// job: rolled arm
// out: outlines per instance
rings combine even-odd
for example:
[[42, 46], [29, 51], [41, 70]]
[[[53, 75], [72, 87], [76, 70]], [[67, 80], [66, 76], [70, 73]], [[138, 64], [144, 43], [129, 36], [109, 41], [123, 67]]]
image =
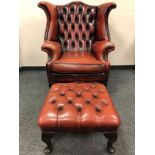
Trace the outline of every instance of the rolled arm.
[[108, 62], [108, 58], [107, 57], [109, 52], [113, 51], [115, 48], [114, 44], [112, 42], [108, 41], [95, 41], [92, 45], [92, 49], [94, 53], [94, 54], [98, 60], [102, 61], [103, 62]]
[[50, 63], [55, 60], [56, 60], [60, 57], [62, 48], [61, 47], [60, 43], [59, 42], [51, 41], [45, 41], [42, 46], [41, 48], [43, 52], [44, 51], [47, 53], [51, 60], [50, 59], [48, 63]]

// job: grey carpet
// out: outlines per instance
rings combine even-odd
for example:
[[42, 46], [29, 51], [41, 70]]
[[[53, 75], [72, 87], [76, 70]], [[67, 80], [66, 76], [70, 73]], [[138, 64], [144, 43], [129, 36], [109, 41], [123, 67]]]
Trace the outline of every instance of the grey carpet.
[[[45, 144], [41, 142], [40, 137], [40, 130], [37, 124], [37, 118], [45, 97], [47, 93], [48, 89], [48, 85], [46, 77], [46, 71], [26, 71], [21, 73], [20, 74], [20, 105], [19, 103], [20, 112], [19, 117], [20, 115], [20, 155], [44, 155], [43, 151]], [[135, 121], [134, 102], [135, 95], [134, 88], [134, 70], [111, 70], [109, 83], [108, 88], [111, 95], [118, 111], [119, 111], [121, 117], [122, 123], [120, 128], [118, 132], [118, 140], [114, 145], [116, 149], [115, 155], [134, 155], [134, 130], [134, 119]], [[107, 155], [106, 148], [106, 144], [107, 140], [104, 137], [102, 133], [58, 133], [54, 138], [54, 149], [52, 155], [103, 155]]]

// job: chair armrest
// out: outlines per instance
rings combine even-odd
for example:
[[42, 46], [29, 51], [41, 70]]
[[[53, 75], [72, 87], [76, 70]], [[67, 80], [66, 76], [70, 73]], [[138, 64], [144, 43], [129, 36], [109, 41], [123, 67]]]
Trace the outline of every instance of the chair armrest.
[[62, 51], [61, 46], [59, 42], [51, 41], [45, 41], [42, 46], [41, 48], [42, 50], [43, 51], [47, 53], [50, 59], [48, 63], [50, 63], [55, 60], [56, 60], [60, 57], [61, 53], [61, 49]]
[[92, 45], [92, 49], [94, 53], [94, 54], [98, 60], [102, 61], [103, 62], [108, 62], [108, 53], [114, 50], [115, 48], [114, 44], [109, 41], [104, 41], [106, 40], [102, 41], [95, 41]]

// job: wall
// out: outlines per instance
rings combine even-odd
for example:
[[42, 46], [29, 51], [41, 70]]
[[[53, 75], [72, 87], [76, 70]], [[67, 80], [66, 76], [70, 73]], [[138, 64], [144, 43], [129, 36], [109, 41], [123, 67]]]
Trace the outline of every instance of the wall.
[[[46, 21], [46, 17], [44, 13], [41, 9], [37, 7], [37, 2], [38, 4], [39, 0], [31, 1], [33, 0], [21, 0], [20, 3], [20, 55], [20, 65], [23, 66], [45, 66], [45, 64], [47, 57], [46, 53], [42, 52], [40, 48], [43, 42]], [[123, 0], [116, 0], [118, 1], [110, 0], [116, 2], [117, 6], [117, 8], [112, 10], [109, 17], [109, 26], [111, 37], [111, 41], [115, 44], [116, 48], [116, 50], [109, 55], [109, 59], [111, 63], [111, 65], [131, 65], [135, 64], [134, 45], [135, 40], [134, 35], [134, 0], [127, 1]], [[111, 2], [108, 0], [103, 1], [97, 0], [94, 1], [90, 0], [81, 0], [84, 2], [91, 5], [98, 5], [103, 3], [104, 2]], [[60, 1], [56, 0], [52, 0], [51, 2], [54, 4], [65, 4], [69, 2], [71, 2], [71, 0], [62, 0]], [[49, 1], [50, 3], [50, 0], [45, 0]]]

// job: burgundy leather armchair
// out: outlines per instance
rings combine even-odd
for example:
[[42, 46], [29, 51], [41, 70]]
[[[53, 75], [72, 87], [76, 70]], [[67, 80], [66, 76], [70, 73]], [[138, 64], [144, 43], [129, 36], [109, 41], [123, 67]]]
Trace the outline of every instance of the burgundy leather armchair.
[[114, 44], [110, 42], [110, 36], [108, 26], [108, 17], [109, 13], [112, 9], [116, 7], [116, 3], [105, 3], [101, 5], [97, 6], [92, 6], [85, 4], [81, 2], [73, 2], [66, 5], [62, 5], [56, 6], [48, 2], [41, 2], [37, 5], [45, 11], [47, 17], [46, 32], [45, 30], [44, 42], [42, 46], [43, 51], [47, 52], [48, 56], [48, 60], [46, 66], [49, 86], [54, 83], [59, 82], [70, 82], [79, 81], [92, 82], [96, 81], [104, 83], [105, 85], [107, 84], [110, 66], [108, 59], [108, 53], [114, 50], [115, 48]]

